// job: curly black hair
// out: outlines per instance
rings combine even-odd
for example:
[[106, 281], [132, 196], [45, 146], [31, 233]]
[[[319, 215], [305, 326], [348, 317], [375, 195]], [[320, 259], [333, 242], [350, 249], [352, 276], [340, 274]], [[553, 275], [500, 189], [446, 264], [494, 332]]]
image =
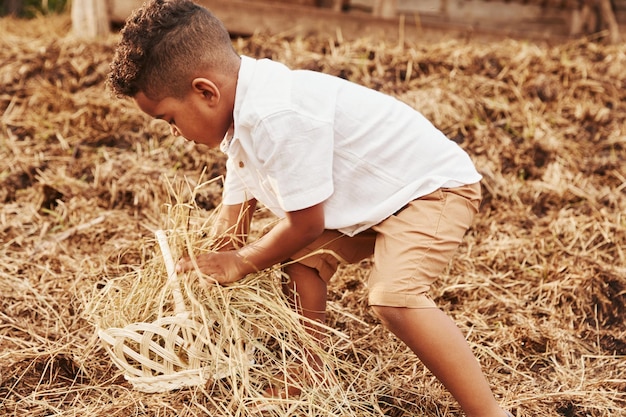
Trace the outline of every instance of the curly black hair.
[[190, 86], [190, 81], [202, 70], [233, 71], [233, 57], [237, 57], [228, 32], [222, 22], [209, 11], [190, 0], [149, 0], [128, 18], [121, 32], [121, 39], [117, 46], [114, 58], [111, 64], [107, 83], [110, 89], [119, 97], [133, 97], [142, 92], [151, 99], [160, 99], [170, 96], [179, 98], [185, 95]]

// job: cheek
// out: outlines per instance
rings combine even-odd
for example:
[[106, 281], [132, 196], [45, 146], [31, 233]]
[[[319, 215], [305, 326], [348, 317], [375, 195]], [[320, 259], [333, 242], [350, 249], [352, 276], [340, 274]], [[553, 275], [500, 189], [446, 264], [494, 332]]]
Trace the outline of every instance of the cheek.
[[205, 131], [211, 128], [212, 124], [211, 116], [203, 112], [196, 108], [195, 111], [189, 114], [189, 121], [192, 125], [193, 131]]
[[202, 131], [203, 122], [202, 124], [202, 118], [195, 114], [189, 113], [184, 116], [184, 118], [178, 126], [180, 130], [184, 133], [190, 134], [195, 136], [197, 133]]

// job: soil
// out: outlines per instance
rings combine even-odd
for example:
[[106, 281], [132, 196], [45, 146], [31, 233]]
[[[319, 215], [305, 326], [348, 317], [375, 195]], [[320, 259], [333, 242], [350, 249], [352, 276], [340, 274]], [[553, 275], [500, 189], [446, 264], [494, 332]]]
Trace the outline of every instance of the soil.
[[[437, 304], [455, 320], [468, 339], [501, 404], [517, 416], [623, 416], [626, 405], [626, 110], [626, 44], [606, 45], [595, 38], [550, 42], [506, 38], [485, 40], [462, 37], [397, 45], [369, 39], [346, 42], [315, 36], [299, 38], [258, 34], [233, 40], [238, 52], [257, 58], [270, 57], [293, 67], [327, 72], [391, 94], [417, 108], [470, 154], [483, 176], [484, 199], [478, 216], [454, 259], [432, 291]], [[0, 323], [0, 414], [14, 416], [83, 415], [157, 416], [230, 415], [229, 398], [210, 398], [209, 391], [179, 390], [155, 395], [133, 391], [102, 347], [87, 309], [95, 294], [119, 276], [141, 269], [154, 254], [154, 230], [165, 227], [164, 214], [175, 190], [180, 193], [196, 186], [197, 209], [208, 215], [220, 202], [221, 182], [201, 183], [223, 173], [224, 157], [218, 152], [170, 136], [169, 128], [142, 115], [131, 102], [111, 96], [104, 84], [118, 35], [91, 41], [72, 38], [68, 15], [28, 20], [0, 19]], [[367, 306], [366, 276], [371, 263], [343, 267], [330, 287], [329, 325], [346, 334], [355, 348], [346, 357], [383, 383], [378, 387], [359, 386], [372, 404], [370, 415], [461, 416], [459, 408], [447, 392], [406, 348], [383, 328]], [[273, 219], [261, 211], [255, 224], [255, 234]]]

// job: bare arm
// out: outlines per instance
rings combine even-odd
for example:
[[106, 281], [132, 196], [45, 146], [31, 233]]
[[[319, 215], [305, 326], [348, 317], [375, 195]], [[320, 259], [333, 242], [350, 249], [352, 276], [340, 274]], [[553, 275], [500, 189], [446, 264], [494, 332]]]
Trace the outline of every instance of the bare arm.
[[249, 267], [242, 272], [249, 273], [269, 267], [285, 260], [320, 236], [325, 228], [323, 202], [314, 206], [300, 210], [286, 213], [286, 217], [282, 220], [264, 236], [253, 243], [238, 250], [238, 254]]
[[[323, 203], [304, 209], [287, 213], [285, 218], [279, 221], [273, 229], [252, 244], [236, 249], [236, 245], [232, 246], [234, 250], [229, 250], [199, 255], [196, 259], [197, 265], [201, 271], [222, 284], [234, 282], [253, 272], [264, 269], [287, 259], [322, 234], [325, 225]], [[179, 272], [194, 269], [194, 264], [189, 258], [182, 258], [177, 265]], [[224, 214], [225, 225], [230, 224], [234, 215], [234, 211]]]

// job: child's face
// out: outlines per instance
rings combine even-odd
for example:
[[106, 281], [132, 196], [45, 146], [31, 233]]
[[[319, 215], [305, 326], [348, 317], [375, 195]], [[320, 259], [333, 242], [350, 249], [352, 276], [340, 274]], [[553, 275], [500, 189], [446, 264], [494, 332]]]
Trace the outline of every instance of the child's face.
[[214, 147], [219, 146], [232, 124], [232, 112], [228, 112], [224, 105], [219, 105], [221, 100], [210, 97], [211, 93], [204, 93], [192, 90], [182, 99], [167, 97], [159, 101], [150, 99], [140, 91], [134, 99], [140, 109], [147, 114], [157, 119], [163, 120], [170, 124], [173, 136], [182, 136], [188, 140]]

